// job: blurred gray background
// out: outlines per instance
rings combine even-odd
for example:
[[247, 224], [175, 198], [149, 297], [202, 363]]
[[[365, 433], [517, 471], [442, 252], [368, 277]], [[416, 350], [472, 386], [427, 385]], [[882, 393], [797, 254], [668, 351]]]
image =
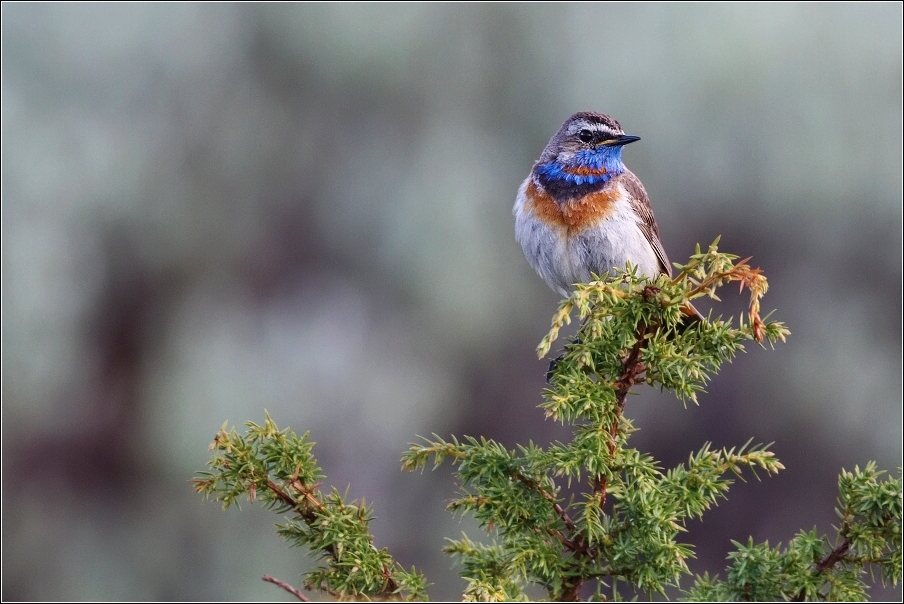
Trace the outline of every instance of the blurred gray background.
[[774, 441], [784, 474], [734, 486], [729, 499], [686, 534], [699, 548], [693, 571], [719, 571], [732, 540], [786, 542], [800, 529], [831, 531], [838, 471], [874, 459], [889, 471], [901, 464], [902, 104], [902, 4], [838, 5], [40, 5], [2, 4], [2, 201], [3, 599], [292, 599], [259, 577], [267, 572], [295, 584], [310, 562], [274, 535], [275, 515], [251, 504], [226, 513], [192, 492], [189, 480], [209, 460], [208, 444], [223, 422], [262, 421], [265, 408], [279, 424], [311, 432], [330, 484], [376, 505], [375, 543], [428, 573], [433, 598], [458, 598], [463, 584], [441, 550], [444, 537], [481, 536], [472, 521], [449, 517], [443, 506], [457, 492], [447, 468], [423, 475], [400, 472], [400, 453], [419, 435], [471, 434], [514, 443], [567, 438], [537, 410], [546, 364], [533, 353], [558, 303], [514, 242], [511, 208], [516, 190], [550, 136], [575, 110], [607, 111], [643, 141], [626, 149], [625, 160], [650, 192], [668, 253], [677, 262], [722, 234], [721, 249], [752, 258], [771, 280], [764, 307], [789, 325], [793, 336], [773, 352], [753, 346], [713, 380], [697, 408], [644, 388], [626, 410], [641, 430], [631, 443], [674, 465], [709, 440], [719, 447]]

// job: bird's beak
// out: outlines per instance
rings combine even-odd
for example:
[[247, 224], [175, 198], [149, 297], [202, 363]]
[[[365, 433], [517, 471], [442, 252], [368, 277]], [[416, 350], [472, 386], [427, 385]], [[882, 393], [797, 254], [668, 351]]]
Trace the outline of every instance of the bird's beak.
[[602, 145], [607, 146], [623, 146], [631, 143], [640, 140], [640, 137], [636, 136], [628, 135], [622, 135], [614, 139], [608, 140], [603, 142]]

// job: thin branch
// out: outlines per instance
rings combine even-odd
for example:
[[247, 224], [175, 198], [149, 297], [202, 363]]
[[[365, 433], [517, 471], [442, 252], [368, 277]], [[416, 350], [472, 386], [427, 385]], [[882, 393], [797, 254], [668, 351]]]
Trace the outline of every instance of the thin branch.
[[282, 490], [276, 483], [271, 480], [267, 480], [267, 487], [281, 500], [288, 505], [293, 509], [297, 509], [298, 502], [293, 498]]
[[[297, 501], [272, 480], [267, 480], [267, 487], [282, 501], [288, 505], [302, 517], [306, 524], [310, 525], [316, 521], [315, 510], [324, 511], [324, 504], [312, 495], [318, 485], [308, 486], [296, 479], [291, 482], [291, 486], [303, 497]], [[383, 592], [385, 596], [394, 593], [399, 588], [399, 584], [388, 569], [384, 569], [385, 586]], [[325, 549], [334, 560], [338, 559], [335, 547], [328, 544]], [[282, 585], [274, 580], [275, 584]]]
[[388, 567], [384, 566], [383, 574], [382, 575], [385, 581], [382, 595], [387, 597], [397, 592], [400, 586], [398, 582], [394, 577]]
[[850, 548], [851, 542], [849, 538], [845, 537], [841, 544], [828, 554], [817, 564], [816, 573], [819, 574], [829, 569], [845, 557]]
[[283, 490], [272, 480], [268, 479], [267, 486], [277, 497], [300, 515], [304, 520], [309, 525], [317, 519], [312, 509], [306, 504], [311, 499], [307, 497], [301, 500], [297, 500]]
[[[636, 384], [638, 376], [644, 372], [646, 368], [640, 359], [648, 331], [648, 327], [644, 325], [640, 329], [635, 343], [629, 355], [623, 363], [621, 374], [616, 382], [616, 407], [614, 420], [609, 430], [610, 438], [608, 448], [610, 459], [614, 456], [617, 445], [617, 438], [620, 421], [626, 401], [627, 396], [631, 388]], [[604, 475], [597, 479], [594, 489], [599, 500], [599, 506], [602, 511], [606, 501], [608, 482], [608, 477]]]
[[546, 490], [536, 482], [525, 476], [520, 471], [515, 471], [513, 476], [529, 488], [538, 492], [548, 501], [552, 504], [554, 510], [573, 537], [572, 540], [568, 538], [559, 531], [549, 527], [545, 527], [547, 534], [554, 537], [566, 548], [570, 551], [592, 557], [596, 555], [595, 551], [591, 548], [588, 548], [584, 542], [582, 534], [578, 533], [575, 523], [558, 502], [555, 496]]
[[[815, 575], [818, 575], [828, 570], [840, 561], [844, 559], [850, 548], [851, 542], [849, 538], [845, 537], [841, 544], [836, 547], [817, 563], [815, 569]], [[791, 601], [799, 602], [804, 601], [806, 597], [805, 591], [801, 590]]]
[[310, 602], [311, 600], [296, 588], [289, 584], [269, 575], [264, 575], [262, 578], [263, 581], [271, 583], [280, 587], [294, 596], [302, 602]]
[[[272, 480], [268, 479], [267, 486], [277, 497], [302, 517], [306, 524], [311, 525], [316, 521], [316, 515], [313, 508], [315, 503], [318, 510], [323, 510], [323, 505], [312, 496], [309, 491], [300, 490], [297, 484], [292, 485], [303, 494], [303, 499], [297, 500], [287, 493], [278, 485]], [[325, 549], [331, 556], [334, 560], [337, 559], [336, 551], [334, 545], [327, 545]], [[297, 480], [294, 482], [300, 484]]]
[[580, 577], [575, 577], [573, 583], [564, 583], [564, 588], [558, 601], [571, 602], [576, 602], [580, 600], [579, 593], [581, 587], [583, 583], [583, 579]]
[[[642, 374], [646, 368], [640, 359], [649, 328], [645, 325], [640, 328], [635, 344], [622, 366], [622, 371], [616, 383], [616, 407], [613, 421], [609, 429], [608, 451], [610, 459], [614, 457], [617, 446], [617, 436], [620, 425], [620, 421], [629, 391], [636, 384], [638, 376]], [[572, 582], [564, 584], [560, 597], [560, 601], [578, 601], [580, 589], [586, 577], [573, 577]], [[595, 480], [594, 490], [599, 500], [599, 506], [602, 511], [606, 501], [608, 482], [608, 476], [604, 475]], [[578, 554], [594, 557], [595, 553], [584, 545], [582, 537], [579, 533], [575, 538], [573, 551]]]
[[546, 490], [536, 482], [525, 476], [520, 472], [516, 471], [514, 474], [515, 478], [530, 488], [538, 492], [553, 505], [553, 509], [570, 531], [573, 531], [577, 528], [573, 521], [567, 513], [561, 506], [554, 495]]

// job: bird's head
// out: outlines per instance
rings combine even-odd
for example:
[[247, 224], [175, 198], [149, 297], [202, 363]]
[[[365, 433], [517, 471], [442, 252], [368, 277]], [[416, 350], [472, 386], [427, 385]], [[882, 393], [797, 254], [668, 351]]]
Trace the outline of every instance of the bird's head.
[[641, 139], [636, 136], [626, 135], [618, 122], [606, 114], [591, 112], [580, 112], [570, 117], [548, 143], [537, 163], [535, 168], [542, 177], [554, 180], [564, 180], [578, 186], [603, 182], [626, 170], [621, 158], [622, 146]]

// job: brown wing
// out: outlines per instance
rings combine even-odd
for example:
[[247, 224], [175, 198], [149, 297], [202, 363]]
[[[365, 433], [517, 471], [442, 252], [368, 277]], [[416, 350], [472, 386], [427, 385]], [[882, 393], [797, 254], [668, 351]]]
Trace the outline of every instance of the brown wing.
[[640, 180], [631, 172], [626, 170], [620, 177], [624, 186], [628, 193], [632, 208], [641, 219], [639, 227], [655, 252], [660, 264], [661, 271], [671, 277], [672, 273], [671, 266], [660, 240], [659, 231], [648, 196]]

